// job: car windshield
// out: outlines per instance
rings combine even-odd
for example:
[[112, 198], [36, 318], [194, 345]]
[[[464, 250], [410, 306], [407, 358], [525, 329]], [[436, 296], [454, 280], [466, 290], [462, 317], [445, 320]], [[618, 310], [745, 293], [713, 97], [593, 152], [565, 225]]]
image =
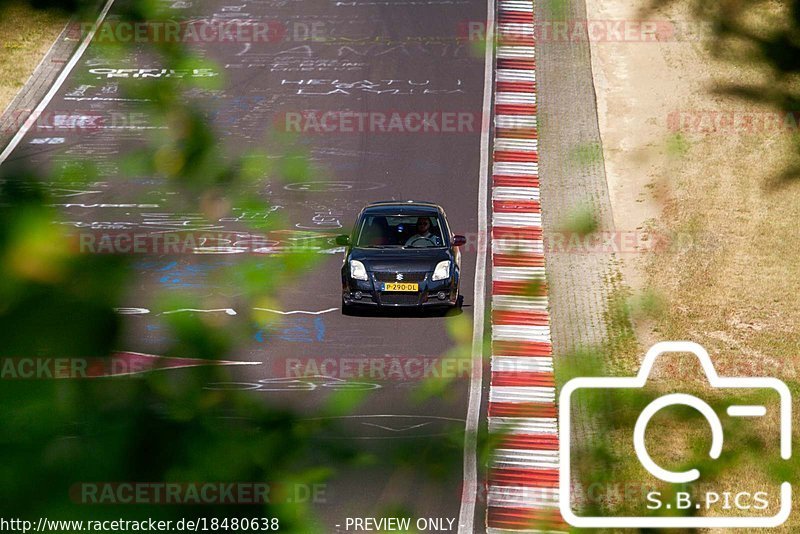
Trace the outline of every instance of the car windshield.
[[357, 234], [355, 246], [365, 248], [426, 248], [446, 246], [447, 241], [442, 231], [443, 225], [437, 215], [367, 215], [362, 218]]

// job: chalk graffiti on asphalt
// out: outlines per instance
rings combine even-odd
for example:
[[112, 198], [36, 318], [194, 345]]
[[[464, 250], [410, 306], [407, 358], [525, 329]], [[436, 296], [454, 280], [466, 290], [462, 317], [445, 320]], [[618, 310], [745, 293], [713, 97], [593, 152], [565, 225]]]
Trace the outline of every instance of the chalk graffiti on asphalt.
[[267, 378], [252, 382], [225, 382], [209, 384], [203, 389], [227, 391], [285, 392], [341, 391], [357, 391], [372, 390], [381, 388], [381, 384], [349, 381], [344, 379], [320, 375], [298, 378]]
[[155, 272], [158, 278], [157, 282], [161, 285], [169, 289], [201, 288], [209, 286], [209, 274], [227, 265], [226, 263], [200, 264], [190, 264], [182, 265], [175, 261], [165, 262], [142, 262], [136, 265], [138, 270], [146, 272]]
[[324, 193], [338, 192], [367, 191], [387, 187], [384, 183], [362, 181], [339, 181], [328, 180], [324, 181], [297, 182], [286, 184], [283, 189], [293, 191]]
[[[224, 313], [227, 315], [235, 316], [239, 313], [233, 308], [201, 309], [184, 308], [159, 312], [154, 312], [148, 308], [140, 307], [119, 307], [114, 309], [116, 313], [123, 315], [164, 315], [176, 313], [185, 313], [189, 312], [202, 313]], [[255, 307], [252, 310], [268, 312], [284, 315], [320, 315], [336, 311], [340, 308], [330, 308], [318, 311], [300, 310], [290, 310], [286, 311]]]
[[214, 77], [219, 75], [219, 73], [207, 68], [189, 69], [175, 69], [153, 68], [146, 69], [140, 68], [132, 69], [97, 68], [89, 70], [90, 74], [96, 75], [98, 79], [109, 78], [182, 78], [187, 76], [192, 77]]
[[428, 79], [412, 80], [388, 79], [345, 81], [337, 79], [283, 79], [280, 84], [294, 89], [296, 95], [349, 95], [363, 93], [385, 95], [410, 95], [433, 94], [447, 94], [464, 93], [463, 83], [461, 79], [452, 80], [446, 84], [435, 83]]
[[337, 229], [343, 227], [339, 218], [343, 213], [329, 209], [328, 210], [316, 211], [314, 215], [311, 219], [311, 223], [307, 224], [297, 223], [295, 226], [300, 229], [306, 229], [310, 230], [321, 229]]
[[254, 335], [254, 339], [260, 343], [265, 343], [277, 341], [281, 341], [299, 343], [306, 343], [323, 342], [325, 338], [325, 333], [326, 329], [323, 317], [317, 316], [313, 318], [309, 317], [295, 316], [286, 316], [279, 322], [275, 323], [271, 323], [267, 326], [259, 328], [258, 324], [254, 325], [258, 329]]

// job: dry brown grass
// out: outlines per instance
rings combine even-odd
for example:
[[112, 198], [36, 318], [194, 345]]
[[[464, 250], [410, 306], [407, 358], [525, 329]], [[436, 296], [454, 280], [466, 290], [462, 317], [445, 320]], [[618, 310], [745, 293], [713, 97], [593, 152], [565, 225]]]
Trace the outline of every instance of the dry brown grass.
[[[800, 179], [779, 181], [775, 178], [785, 169], [800, 138], [800, 127], [788, 133], [777, 126], [749, 129], [741, 123], [716, 131], [701, 131], [712, 125], [708, 121], [677, 134], [665, 119], [670, 112], [731, 112], [758, 118], [775, 110], [711, 93], [715, 84], [756, 82], [764, 76], [760, 65], [745, 65], [712, 60], [705, 42], [666, 42], [662, 44], [619, 44], [610, 49], [596, 45], [605, 93], [613, 96], [599, 98], [608, 121], [600, 120], [603, 137], [612, 141], [603, 145], [606, 162], [628, 196], [611, 195], [616, 223], [620, 231], [641, 226], [675, 239], [667, 251], [622, 258], [626, 284], [634, 297], [645, 294], [658, 300], [658, 315], [638, 313], [634, 305], [632, 316], [641, 351], [658, 340], [685, 339], [698, 342], [708, 349], [721, 375], [775, 376], [796, 383], [800, 351], [800, 228]], [[598, 3], [604, 10], [598, 19], [631, 9], [627, 2], [608, 0]], [[662, 13], [657, 16], [684, 21], [689, 15], [681, 2], [677, 13]], [[632, 216], [641, 201], [654, 205], [647, 218]], [[635, 361], [617, 363], [617, 369], [639, 364]], [[654, 95], [653, 85], [670, 89]], [[619, 128], [620, 117], [625, 118], [627, 128]], [[628, 79], [617, 78], [621, 71]]]
[[[650, 46], [638, 43], [595, 46], [594, 63], [606, 162], [617, 229], [647, 228], [666, 236], [679, 237], [668, 251], [622, 258], [625, 277], [613, 294], [631, 297], [628, 306], [636, 335], [636, 350], [617, 351], [608, 362], [611, 374], [630, 374], [649, 345], [662, 340], [692, 340], [708, 349], [721, 376], [774, 376], [788, 382], [797, 396], [797, 374], [800, 352], [800, 179], [777, 181], [800, 137], [776, 128], [753, 132], [741, 126], [723, 131], [706, 132], [695, 129], [678, 134], [667, 125], [666, 115], [676, 110], [704, 112], [713, 111], [759, 114], [772, 111], [740, 100], [718, 96], [709, 91], [715, 83], [748, 83], [765, 76], [760, 66], [711, 60], [708, 42], [665, 42]], [[752, 451], [750, 468], [728, 470], [720, 482], [731, 487], [766, 483], [759, 469], [763, 457]], [[632, 4], [621, 0], [590, 0], [590, 17], [601, 19], [626, 18]], [[661, 379], [693, 376], [684, 359], [671, 359], [656, 372]], [[681, 451], [687, 429], [676, 428], [659, 436], [665, 451]], [[681, 21], [690, 17], [681, 1], [674, 10], [654, 17]], [[795, 513], [782, 528], [770, 531], [793, 532], [800, 529], [800, 517]], [[619, 451], [633, 453], [629, 435], [614, 437]], [[625, 340], [624, 329], [609, 329]], [[800, 500], [794, 490], [793, 507], [796, 511]], [[800, 418], [794, 409], [795, 436]], [[682, 378], [697, 385], [700, 379]]]
[[[784, 168], [792, 140], [788, 135], [775, 132], [752, 134], [739, 132], [732, 135], [713, 134], [690, 137], [688, 147], [677, 168], [670, 198], [658, 223], [662, 232], [683, 234], [690, 245], [677, 247], [667, 253], [651, 255], [645, 264], [646, 288], [665, 296], [666, 312], [653, 326], [661, 339], [690, 339], [704, 345], [712, 355], [719, 370], [726, 375], [772, 375], [794, 382], [800, 350], [800, 308], [797, 304], [800, 284], [800, 181], [776, 183], [774, 179]], [[741, 102], [729, 102], [731, 107], [746, 111], [753, 108]]]
[[[646, 278], [645, 289], [664, 295], [665, 311], [661, 319], [650, 321], [651, 332], [642, 337], [666, 339], [687, 339], [699, 342], [710, 352], [719, 374], [733, 376], [774, 376], [796, 385], [800, 346], [800, 308], [797, 304], [800, 288], [800, 182], [775, 183], [773, 178], [783, 170], [791, 141], [789, 137], [772, 132], [761, 135], [703, 136], [693, 139], [678, 168], [679, 175], [660, 223], [663, 231], [689, 234], [695, 244], [649, 258], [645, 266]], [[755, 482], [763, 482], [757, 465], [744, 472], [729, 472], [721, 480], [729, 487], [752, 487]], [[794, 516], [777, 532], [792, 532], [799, 528], [800, 520]], [[680, 368], [667, 367], [664, 374], [680, 374]], [[797, 510], [798, 500], [796, 492], [793, 497], [793, 508]], [[797, 413], [795, 409], [793, 427], [797, 429]], [[748, 108], [744, 103], [736, 102], [738, 108]]]
[[64, 15], [51, 11], [35, 10], [23, 4], [13, 3], [0, 8], [0, 113], [4, 111], [22, 87], [63, 29], [67, 21]]

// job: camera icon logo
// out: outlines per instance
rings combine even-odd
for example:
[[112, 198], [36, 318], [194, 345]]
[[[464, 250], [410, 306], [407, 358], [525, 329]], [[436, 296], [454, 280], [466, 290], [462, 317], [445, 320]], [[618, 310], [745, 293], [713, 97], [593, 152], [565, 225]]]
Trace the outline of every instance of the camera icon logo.
[[[779, 526], [788, 519], [791, 509], [791, 484], [785, 481], [781, 483], [779, 511], [774, 516], [760, 517], [699, 517], [656, 516], [596, 517], [576, 515], [572, 509], [570, 448], [571, 436], [571, 401], [578, 390], [643, 388], [658, 357], [665, 353], [692, 353], [698, 358], [711, 388], [741, 390], [772, 390], [779, 395], [780, 425], [780, 457], [785, 460], [791, 459], [791, 394], [786, 384], [779, 379], [767, 377], [721, 377], [717, 375], [710, 357], [703, 347], [693, 342], [674, 341], [657, 343], [647, 353], [636, 377], [584, 377], [572, 379], [562, 388], [559, 398], [559, 422], [560, 442], [559, 503], [561, 515], [572, 526], [586, 528], [764, 528]], [[717, 459], [721, 455], [724, 441], [723, 426], [719, 416], [709, 404], [694, 395], [677, 393], [665, 395], [654, 400], [643, 409], [634, 425], [633, 442], [636, 455], [643, 468], [654, 477], [667, 483], [682, 484], [697, 481], [703, 476], [698, 469], [676, 472], [665, 469], [653, 461], [645, 446], [645, 432], [652, 417], [664, 408], [677, 405], [689, 406], [699, 412], [706, 420], [711, 430], [710, 458]], [[732, 405], [726, 411], [729, 417], [760, 417], [767, 414], [766, 406]]]

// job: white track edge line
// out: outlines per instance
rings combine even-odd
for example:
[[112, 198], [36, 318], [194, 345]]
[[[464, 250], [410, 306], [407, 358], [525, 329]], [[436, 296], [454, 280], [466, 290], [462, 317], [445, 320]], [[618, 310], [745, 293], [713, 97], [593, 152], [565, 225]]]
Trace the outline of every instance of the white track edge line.
[[[482, 390], [484, 325], [486, 281], [486, 270], [488, 251], [488, 190], [490, 159], [490, 132], [492, 121], [492, 101], [494, 86], [494, 51], [492, 46], [486, 46], [484, 62], [484, 80], [482, 129], [481, 133], [478, 206], [478, 242], [476, 264], [476, 274], [474, 284], [472, 358], [472, 369], [470, 381], [468, 406], [465, 429], [463, 468], [463, 482], [459, 516], [458, 534], [470, 534], [474, 532], [475, 511], [478, 487], [477, 456], [477, 434], [480, 421], [480, 413]], [[493, 43], [495, 26], [495, 0], [487, 0], [486, 43]]]

